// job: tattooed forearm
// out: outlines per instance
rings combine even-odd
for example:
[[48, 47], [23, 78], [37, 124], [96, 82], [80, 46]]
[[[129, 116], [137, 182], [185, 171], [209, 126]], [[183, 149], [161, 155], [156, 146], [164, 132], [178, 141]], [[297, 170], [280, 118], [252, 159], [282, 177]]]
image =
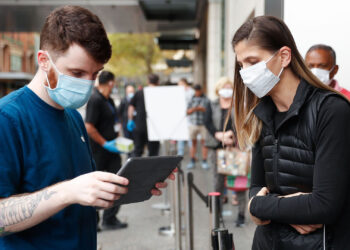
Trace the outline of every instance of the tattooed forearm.
[[3, 236], [5, 232], [5, 227], [19, 223], [31, 218], [35, 210], [43, 199], [46, 200], [51, 199], [49, 198], [57, 192], [54, 191], [44, 190], [36, 193], [19, 197], [14, 197], [8, 198], [0, 202], [0, 236]]

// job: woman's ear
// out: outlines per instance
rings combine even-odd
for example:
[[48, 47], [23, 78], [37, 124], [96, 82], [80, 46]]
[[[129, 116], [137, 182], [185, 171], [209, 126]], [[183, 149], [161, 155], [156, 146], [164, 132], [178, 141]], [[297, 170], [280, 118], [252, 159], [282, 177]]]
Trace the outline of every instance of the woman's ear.
[[281, 60], [281, 64], [283, 65], [280, 65], [284, 68], [288, 67], [291, 61], [291, 49], [289, 47], [285, 46], [283, 46], [280, 50]]
[[37, 54], [38, 65], [40, 69], [48, 73], [51, 66], [50, 63], [48, 56], [46, 52], [42, 50], [39, 50]]

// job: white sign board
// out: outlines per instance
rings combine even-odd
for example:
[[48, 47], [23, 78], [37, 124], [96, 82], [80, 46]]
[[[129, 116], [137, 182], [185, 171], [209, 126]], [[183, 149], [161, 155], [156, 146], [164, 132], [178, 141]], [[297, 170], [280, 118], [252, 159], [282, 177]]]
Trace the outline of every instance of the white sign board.
[[185, 91], [184, 87], [178, 86], [165, 86], [163, 87], [148, 87], [144, 88], [145, 105], [147, 116], [147, 123], [148, 137], [149, 141], [172, 140], [189, 140], [189, 134], [186, 113], [187, 107], [185, 99]]

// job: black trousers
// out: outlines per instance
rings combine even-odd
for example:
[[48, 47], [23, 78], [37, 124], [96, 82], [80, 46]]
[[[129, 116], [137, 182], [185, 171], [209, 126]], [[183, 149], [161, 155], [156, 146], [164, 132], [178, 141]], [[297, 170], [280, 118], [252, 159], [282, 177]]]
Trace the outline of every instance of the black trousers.
[[[102, 148], [93, 153], [95, 162], [96, 162], [96, 166], [98, 171], [104, 171], [112, 173], [117, 173], [121, 167], [121, 158], [119, 154], [111, 153], [106, 150]], [[114, 221], [118, 212], [120, 208], [120, 206], [114, 206], [114, 207], [107, 209], [104, 210], [103, 215], [103, 222], [108, 223]], [[99, 221], [99, 214], [97, 211], [97, 224]]]
[[133, 157], [134, 156], [138, 157], [142, 156], [144, 149], [145, 145], [147, 145], [149, 156], [157, 156], [159, 153], [160, 144], [159, 141], [148, 141], [148, 136], [147, 131], [137, 130], [135, 130], [134, 133], [134, 142], [135, 148]]

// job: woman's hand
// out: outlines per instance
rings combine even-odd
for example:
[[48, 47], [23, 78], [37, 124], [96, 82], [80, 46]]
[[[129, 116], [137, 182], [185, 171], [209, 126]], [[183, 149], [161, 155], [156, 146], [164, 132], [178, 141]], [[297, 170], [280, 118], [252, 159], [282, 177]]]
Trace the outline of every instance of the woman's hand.
[[222, 132], [216, 132], [215, 134], [215, 138], [219, 141], [224, 143], [224, 145], [232, 146], [233, 145], [235, 141], [234, 140], [234, 134], [232, 130], [228, 130], [230, 131]]
[[[316, 230], [323, 227], [323, 225], [322, 224], [318, 224], [300, 225], [290, 224], [295, 230], [301, 234], [305, 235], [315, 231]], [[298, 192], [298, 193], [291, 194], [282, 196], [278, 196], [281, 198], [296, 197], [294, 196], [305, 195], [309, 193]]]
[[322, 224], [318, 224], [302, 225], [298, 225], [290, 224], [290, 226], [292, 226], [295, 230], [301, 234], [306, 235], [304, 234], [308, 234], [318, 229], [323, 227], [323, 225]]
[[[266, 220], [264, 221], [254, 216], [250, 213], [250, 206], [251, 202], [254, 197], [252, 197], [249, 202], [248, 205], [248, 210], [252, 220], [256, 225], [260, 226], [269, 224], [272, 221], [270, 220]], [[257, 194], [256, 196], [266, 196], [269, 192], [267, 188], [265, 187], [263, 187]]]
[[293, 197], [301, 195], [305, 195], [309, 193], [298, 192], [296, 193], [295, 193], [287, 195], [278, 196], [278, 197], [283, 198]]

